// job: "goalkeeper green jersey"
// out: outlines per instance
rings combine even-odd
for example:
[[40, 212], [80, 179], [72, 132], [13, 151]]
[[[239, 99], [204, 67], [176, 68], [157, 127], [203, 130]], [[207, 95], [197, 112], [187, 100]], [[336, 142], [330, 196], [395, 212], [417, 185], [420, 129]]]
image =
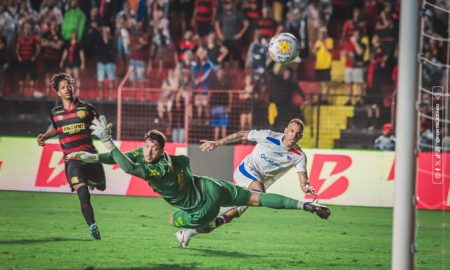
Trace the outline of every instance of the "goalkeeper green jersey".
[[165, 152], [158, 161], [154, 163], [149, 163], [144, 160], [143, 151], [142, 147], [132, 151], [122, 154], [116, 147], [110, 153], [104, 153], [99, 155], [99, 162], [106, 164], [114, 164], [118, 163], [125, 172], [141, 178], [147, 181], [155, 191], [159, 193], [167, 202], [173, 206], [183, 210], [188, 211], [195, 209], [202, 205], [205, 198], [201, 191], [201, 178], [193, 175], [190, 166], [189, 158], [183, 155], [177, 156], [170, 156]]

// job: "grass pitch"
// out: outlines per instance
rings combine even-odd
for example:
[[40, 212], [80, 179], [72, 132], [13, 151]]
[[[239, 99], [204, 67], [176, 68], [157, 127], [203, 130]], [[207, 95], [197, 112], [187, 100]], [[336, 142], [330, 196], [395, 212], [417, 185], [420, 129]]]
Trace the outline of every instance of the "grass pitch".
[[[92, 241], [80, 212], [78, 199], [75, 194], [62, 194], [15, 192], [0, 192], [0, 269], [165, 269], [169, 270], [190, 269], [384, 269], [391, 269], [392, 208], [375, 208], [331, 206], [332, 216], [326, 222], [307, 212], [293, 210], [251, 209], [242, 217], [208, 235], [201, 235], [194, 238], [187, 249], [179, 248], [174, 235], [177, 229], [168, 226], [168, 216], [174, 210], [161, 199], [153, 198], [93, 195], [92, 199], [98, 224], [102, 235], [102, 241]], [[419, 211], [418, 250], [415, 269], [450, 269], [450, 233], [449, 226], [450, 214], [437, 211]], [[447, 227], [443, 227], [443, 222], [447, 222]]]

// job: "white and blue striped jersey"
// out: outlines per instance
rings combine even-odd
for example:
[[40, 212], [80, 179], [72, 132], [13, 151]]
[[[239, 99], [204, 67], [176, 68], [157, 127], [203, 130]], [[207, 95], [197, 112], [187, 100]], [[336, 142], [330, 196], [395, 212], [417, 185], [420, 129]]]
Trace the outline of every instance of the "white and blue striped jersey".
[[257, 142], [256, 146], [250, 154], [248, 154], [235, 170], [234, 175], [234, 179], [237, 184], [244, 187], [248, 187], [252, 181], [262, 181], [266, 188], [283, 175], [293, 167], [295, 168], [297, 172], [306, 172], [307, 160], [305, 153], [301, 150], [300, 146], [296, 145], [292, 148], [286, 147], [282, 142], [284, 135], [283, 133], [279, 133], [268, 130], [251, 130], [248, 135], [248, 140]]

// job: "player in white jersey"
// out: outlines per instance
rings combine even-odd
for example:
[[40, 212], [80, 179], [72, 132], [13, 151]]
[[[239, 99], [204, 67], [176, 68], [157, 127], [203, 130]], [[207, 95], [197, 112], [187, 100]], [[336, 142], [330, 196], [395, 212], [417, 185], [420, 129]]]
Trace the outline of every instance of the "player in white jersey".
[[[209, 151], [213, 150], [219, 146], [228, 144], [243, 140], [255, 141], [257, 144], [251, 153], [247, 155], [235, 170], [233, 176], [236, 184], [254, 191], [265, 192], [267, 188], [288, 171], [292, 168], [296, 169], [299, 178], [301, 190], [305, 193], [316, 195], [314, 188], [310, 185], [306, 168], [307, 164], [307, 157], [298, 144], [303, 135], [304, 125], [300, 119], [292, 119], [284, 130], [284, 133], [279, 133], [268, 130], [260, 130], [240, 131], [216, 141], [209, 141], [203, 140], [200, 149], [203, 151]], [[239, 217], [248, 207], [237, 207], [221, 208], [221, 217], [224, 223], [228, 223], [234, 218]], [[204, 233], [190, 229], [178, 231], [176, 235], [182, 247], [186, 247], [191, 237], [199, 233]], [[314, 211], [320, 218], [327, 219], [330, 214], [329, 209], [324, 206], [312, 203], [307, 206], [315, 207]]]

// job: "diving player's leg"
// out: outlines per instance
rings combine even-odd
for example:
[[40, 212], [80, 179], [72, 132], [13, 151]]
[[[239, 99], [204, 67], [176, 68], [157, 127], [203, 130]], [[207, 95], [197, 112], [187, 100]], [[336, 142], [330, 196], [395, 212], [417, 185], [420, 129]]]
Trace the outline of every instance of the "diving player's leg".
[[265, 207], [277, 209], [302, 209], [308, 212], [314, 213], [323, 219], [327, 219], [331, 213], [329, 209], [325, 206], [316, 203], [310, 202], [304, 202], [284, 196], [279, 194], [269, 193], [265, 193], [251, 192], [251, 194], [248, 203], [249, 206]]
[[[257, 178], [254, 172], [249, 172], [241, 162], [234, 172], [233, 177], [237, 186], [243, 187], [248, 189], [252, 191], [261, 192], [265, 192], [266, 188], [260, 179]], [[231, 222], [232, 219], [239, 217], [247, 210], [248, 206], [239, 206], [235, 207], [222, 207], [219, 215], [224, 219], [224, 223]]]
[[66, 162], [66, 174], [70, 185], [73, 190], [76, 191], [79, 198], [81, 210], [83, 216], [85, 220], [89, 227], [90, 233], [92, 238], [97, 240], [101, 239], [100, 234], [98, 227], [95, 222], [94, 211], [90, 199], [90, 195], [89, 190], [87, 184], [87, 180], [85, 176], [86, 172], [84, 170], [86, 168], [82, 162], [73, 160], [71, 160]]
[[[221, 217], [225, 220], [224, 224], [225, 223], [231, 222], [234, 218], [239, 218], [248, 208], [248, 206], [239, 206], [235, 207], [231, 207], [231, 209], [228, 207], [222, 207], [221, 210], [222, 212], [222, 209], [228, 209], [223, 213], [219, 212], [220, 216]], [[249, 191], [261, 192], [265, 192], [265, 188], [262, 182], [258, 181], [252, 181], [248, 187]]]

